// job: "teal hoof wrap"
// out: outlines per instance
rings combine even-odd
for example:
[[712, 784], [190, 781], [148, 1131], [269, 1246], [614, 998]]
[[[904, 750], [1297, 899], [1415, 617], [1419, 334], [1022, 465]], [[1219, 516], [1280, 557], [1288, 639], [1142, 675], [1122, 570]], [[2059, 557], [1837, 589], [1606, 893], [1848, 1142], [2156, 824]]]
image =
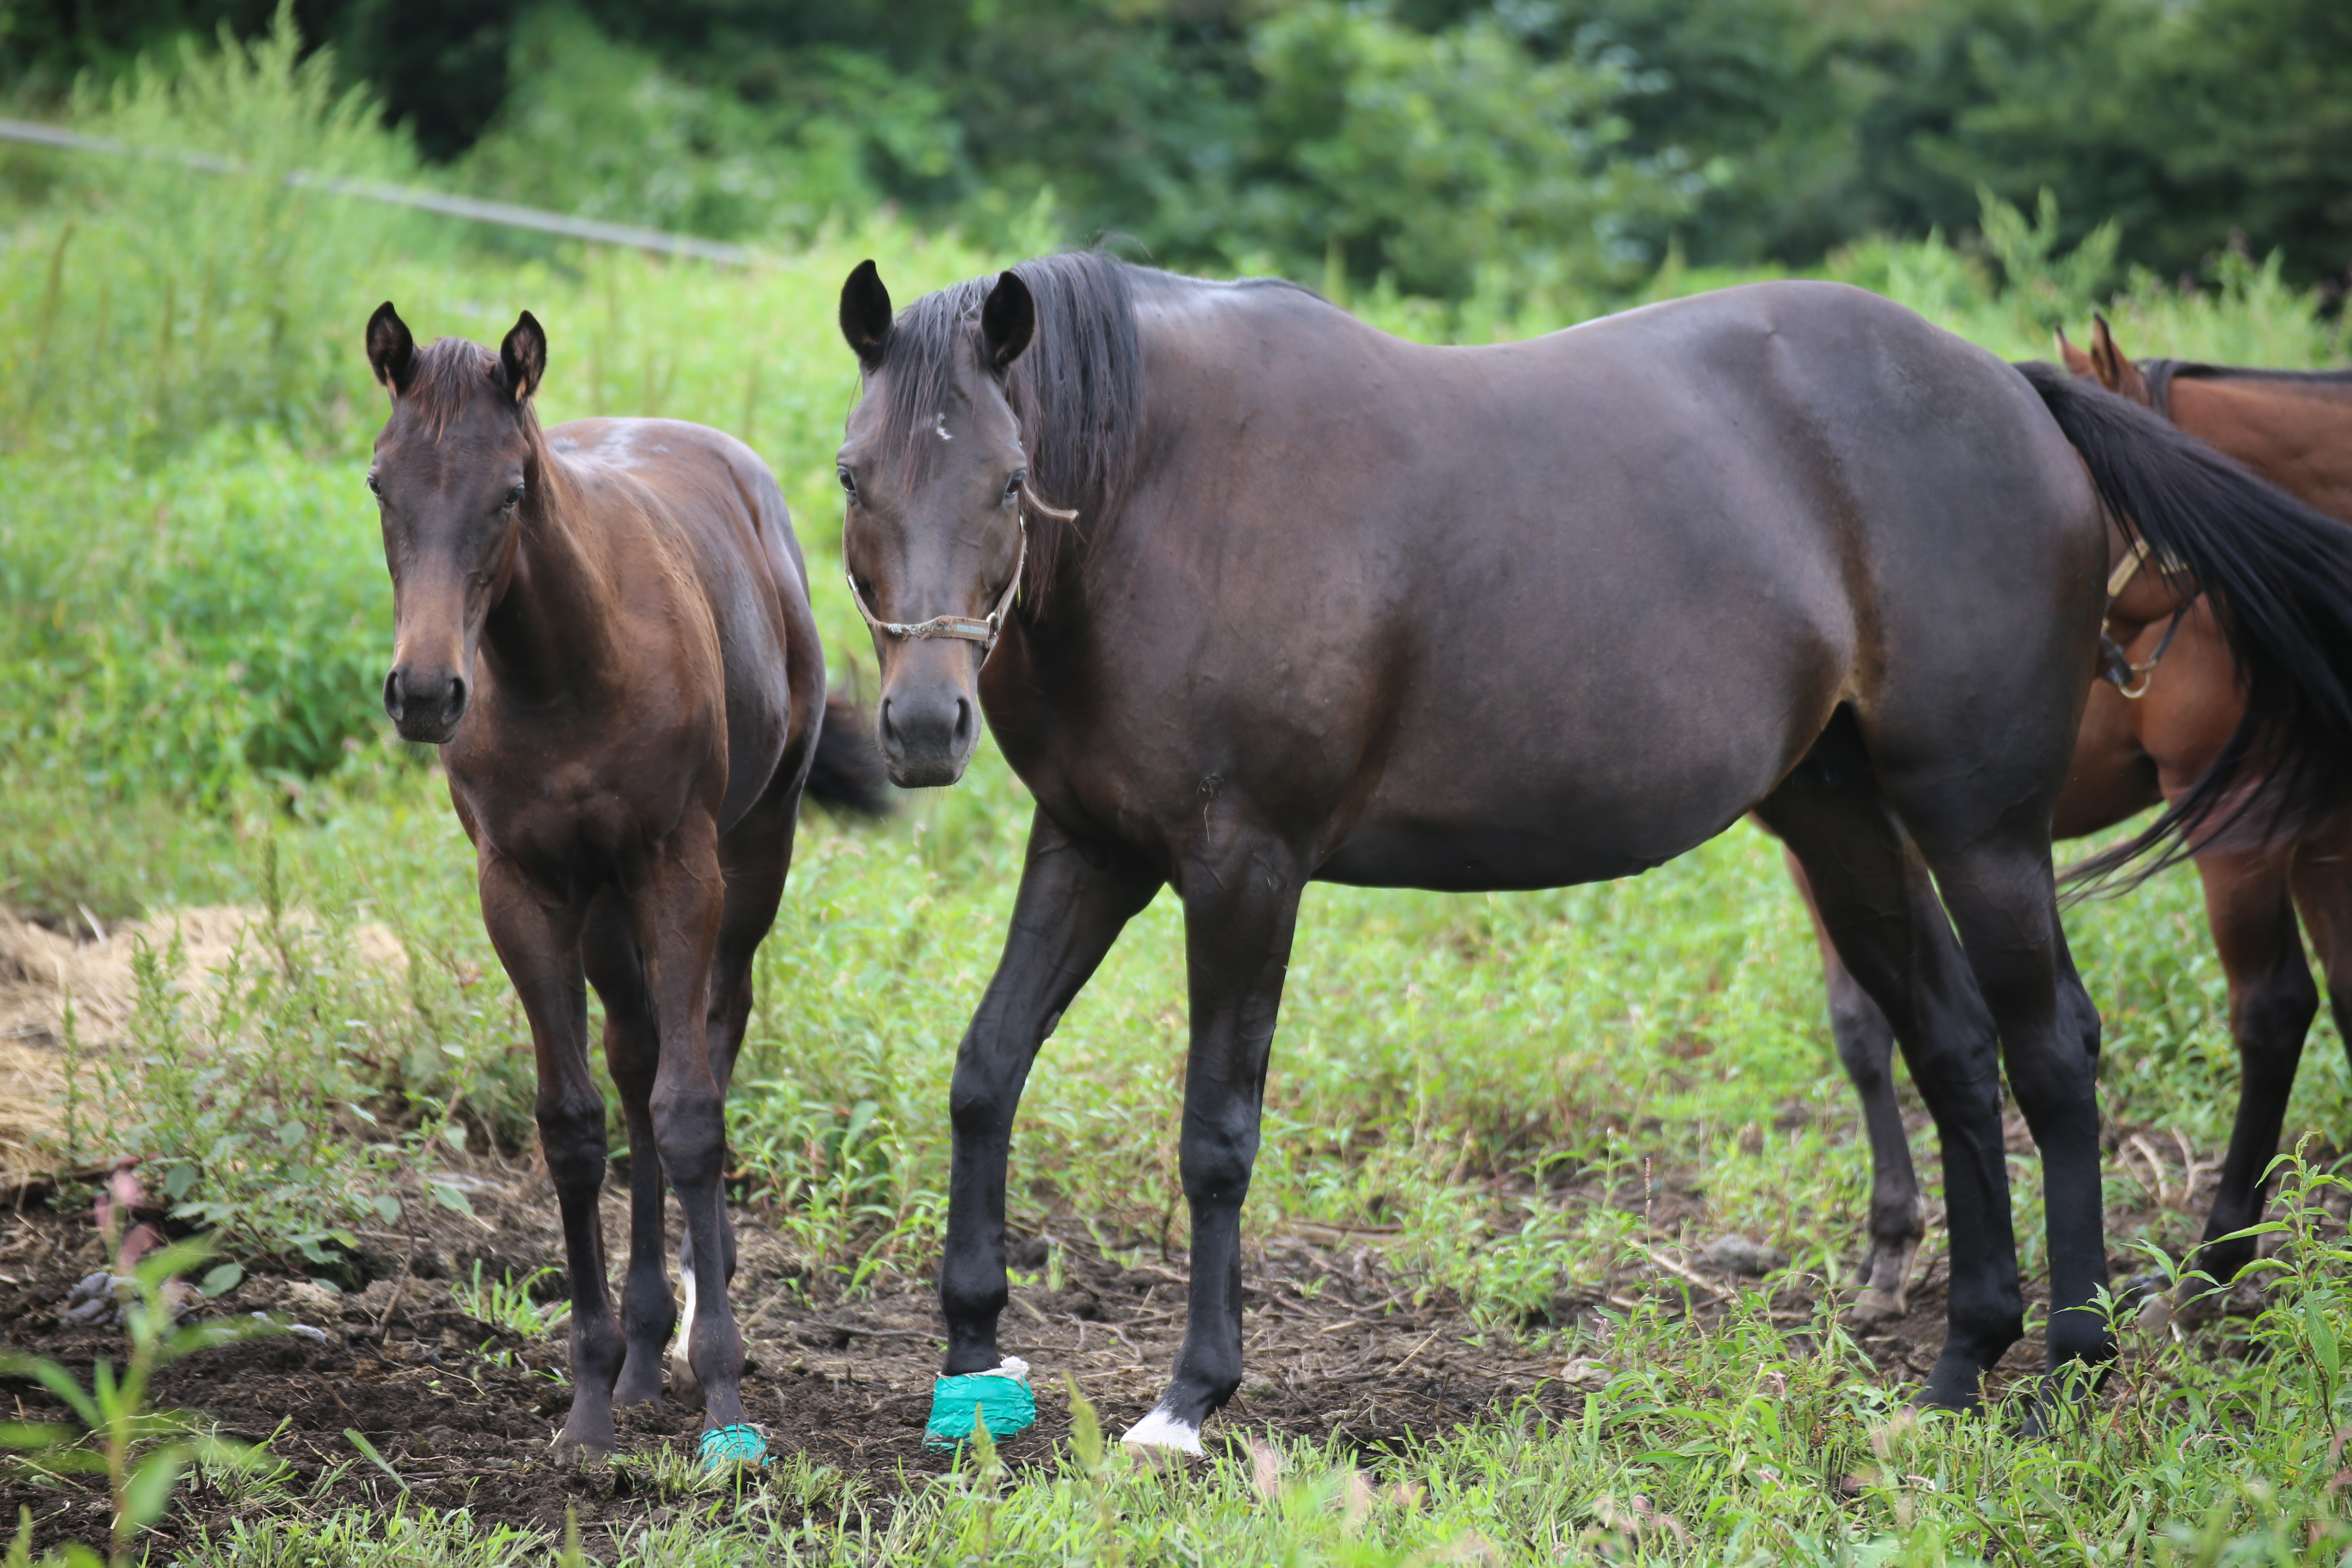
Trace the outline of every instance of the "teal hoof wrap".
[[700, 1464], [705, 1470], [715, 1470], [730, 1466], [757, 1466], [768, 1463], [770, 1457], [764, 1436], [758, 1426], [745, 1422], [710, 1429], [702, 1434], [699, 1442]]
[[1037, 1415], [1027, 1363], [1014, 1356], [991, 1372], [938, 1378], [935, 1382], [931, 1414], [926, 1428], [925, 1445], [934, 1447], [954, 1447], [972, 1436], [977, 1420], [983, 1420], [992, 1440], [1000, 1440], [1033, 1426]]

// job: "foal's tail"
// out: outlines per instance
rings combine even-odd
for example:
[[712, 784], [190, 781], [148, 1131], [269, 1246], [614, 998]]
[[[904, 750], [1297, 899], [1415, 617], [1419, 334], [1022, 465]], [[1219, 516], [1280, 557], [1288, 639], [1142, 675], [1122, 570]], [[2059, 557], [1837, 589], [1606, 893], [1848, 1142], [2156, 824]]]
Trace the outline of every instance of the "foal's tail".
[[827, 696], [814, 755], [803, 790], [803, 801], [814, 801], [837, 814], [878, 818], [891, 814], [892, 806], [884, 765], [872, 739], [873, 723], [870, 715], [845, 695], [835, 693]]
[[2212, 606], [2236, 658], [2246, 703], [2241, 722], [2210, 769], [2141, 834], [2069, 869], [2068, 879], [2115, 885], [2126, 864], [2155, 852], [2119, 883], [2126, 887], [2196, 853], [2225, 830], [2241, 826], [2277, 842], [2302, 837], [2322, 817], [2352, 801], [2352, 530], [2304, 504], [2140, 406], [2040, 363], [2019, 366], [2086, 464], [2105, 507], [2123, 529], [2145, 542], [2156, 561], [2174, 564]]

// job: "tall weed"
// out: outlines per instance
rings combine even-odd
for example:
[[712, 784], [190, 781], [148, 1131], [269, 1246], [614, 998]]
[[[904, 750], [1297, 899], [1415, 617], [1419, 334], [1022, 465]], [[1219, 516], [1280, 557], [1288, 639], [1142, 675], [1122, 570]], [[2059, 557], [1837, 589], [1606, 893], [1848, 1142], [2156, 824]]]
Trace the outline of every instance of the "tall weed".
[[289, 177], [383, 179], [407, 175], [414, 159], [362, 93], [337, 89], [333, 58], [324, 49], [306, 58], [288, 4], [267, 36], [247, 46], [226, 37], [213, 52], [185, 44], [171, 60], [146, 59], [112, 87], [80, 87], [72, 104], [75, 129], [131, 149], [122, 154], [71, 154], [58, 201], [21, 221], [0, 253], [0, 442], [18, 450], [107, 450], [148, 459], [218, 424], [268, 424], [308, 445], [339, 446], [348, 437], [352, 385], [341, 353], [352, 285], [417, 243], [425, 230], [394, 208], [353, 200]]

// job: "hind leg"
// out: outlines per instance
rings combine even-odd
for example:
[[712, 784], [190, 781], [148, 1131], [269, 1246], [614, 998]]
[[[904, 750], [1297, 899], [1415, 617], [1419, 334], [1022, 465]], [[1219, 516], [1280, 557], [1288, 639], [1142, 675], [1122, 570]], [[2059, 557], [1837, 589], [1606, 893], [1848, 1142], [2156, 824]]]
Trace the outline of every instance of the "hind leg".
[[2106, 1281], [2095, 1072], [2099, 1024], [2068, 953], [2059, 918], [2050, 854], [2051, 805], [2063, 778], [2064, 752], [2056, 715], [2025, 708], [2011, 731], [1984, 732], [1965, 752], [1957, 752], [1941, 719], [1932, 728], [1895, 725], [1868, 738], [1887, 797], [1933, 873], [1980, 994], [1997, 1026], [2010, 1085], [2042, 1154], [2052, 1300], [2048, 1342], [2053, 1369], [2073, 1362], [2103, 1363], [2113, 1354], [2112, 1336], [2092, 1301]]
[[582, 945], [588, 976], [605, 1009], [604, 1044], [608, 1069], [620, 1097], [631, 1150], [630, 1248], [622, 1301], [625, 1354], [614, 1395], [619, 1405], [662, 1404], [661, 1360], [675, 1322], [675, 1305], [665, 1269], [666, 1187], [652, 1122], [650, 1100], [659, 1060], [658, 1034], [640, 951], [617, 895], [607, 890], [592, 906]]
[[1832, 1032], [1840, 1058], [1862, 1104], [1874, 1165], [1866, 1252], [1855, 1274], [1862, 1291], [1847, 1315], [1857, 1326], [1867, 1327], [1907, 1316], [1907, 1291], [1912, 1268], [1925, 1237], [1925, 1209], [1893, 1078], [1895, 1035], [1885, 1015], [1839, 956], [1801, 862], [1792, 850], [1787, 856], [1788, 866], [1811, 918], [1822, 963]]
[[[2196, 863], [2204, 889], [2210, 927], [2228, 980], [2231, 1026], [2241, 1065], [2240, 1102], [2203, 1240], [2184, 1268], [2226, 1285], [2254, 1255], [2255, 1239], [2221, 1240], [2258, 1222], [2269, 1190], [2268, 1173], [2318, 997], [2304, 952], [2287, 866], [2279, 856], [2217, 854], [2201, 855]], [[2341, 870], [2315, 867], [2307, 879], [2299, 867], [2293, 879], [2294, 893], [2309, 892], [2311, 906], [2324, 910], [2342, 899]], [[2203, 1280], [2183, 1281], [2183, 1306], [2205, 1297], [2212, 1287]], [[2330, 944], [2320, 936], [2323, 956]]]
[[1883, 797], [1851, 719], [1840, 715], [1806, 759], [1758, 811], [1803, 863], [1823, 926], [1855, 980], [1885, 1011], [1937, 1126], [1942, 1155], [1951, 1247], [1951, 1282], [1946, 1345], [1920, 1397], [1925, 1403], [1963, 1408], [1975, 1405], [1982, 1375], [2022, 1333], [2022, 1313], [2000, 1114], [1998, 1058], [1993, 1025], [1923, 865]]
[[[779, 785], [719, 841], [719, 855], [726, 892], [710, 976], [705, 1045], [722, 1098], [730, 1087], [753, 1003], [753, 968], [758, 948], [772, 927], [791, 861], [799, 809], [799, 788]], [[693, 1233], [682, 1233], [679, 1256], [686, 1297], [681, 1321], [690, 1325], [699, 1305]], [[681, 1334], [672, 1352], [672, 1373], [683, 1394], [698, 1393], [687, 1336]], [[739, 1257], [730, 1215], [722, 1206], [719, 1232], [724, 1247], [720, 1273], [730, 1287]]]

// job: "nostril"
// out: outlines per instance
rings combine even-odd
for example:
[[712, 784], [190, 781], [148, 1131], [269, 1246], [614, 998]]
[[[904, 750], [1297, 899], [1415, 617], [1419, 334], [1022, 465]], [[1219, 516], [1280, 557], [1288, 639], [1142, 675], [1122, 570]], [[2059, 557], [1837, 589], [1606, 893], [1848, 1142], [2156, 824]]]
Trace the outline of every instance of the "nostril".
[[468, 693], [467, 684], [462, 677], [453, 677], [444, 709], [445, 717], [453, 720], [462, 715], [467, 706]]
[[972, 727], [971, 706], [968, 699], [958, 697], [954, 730], [954, 742], [960, 749], [970, 740]]
[[877, 711], [877, 728], [884, 740], [897, 740], [897, 731], [892, 714], [892, 700], [886, 696], [880, 701]]
[[388, 716], [397, 722], [403, 717], [403, 707], [400, 689], [400, 675], [396, 668], [386, 674], [383, 689], [383, 705]]

